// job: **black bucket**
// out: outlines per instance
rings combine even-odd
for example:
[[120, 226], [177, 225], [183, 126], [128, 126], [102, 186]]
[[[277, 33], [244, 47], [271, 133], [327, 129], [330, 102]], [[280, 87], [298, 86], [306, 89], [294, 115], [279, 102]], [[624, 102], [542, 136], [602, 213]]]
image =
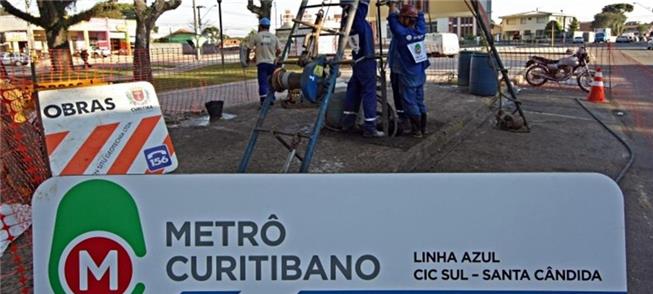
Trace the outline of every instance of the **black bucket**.
[[214, 122], [219, 120], [222, 116], [223, 112], [224, 101], [210, 101], [204, 104], [209, 114], [210, 118], [210, 122]]

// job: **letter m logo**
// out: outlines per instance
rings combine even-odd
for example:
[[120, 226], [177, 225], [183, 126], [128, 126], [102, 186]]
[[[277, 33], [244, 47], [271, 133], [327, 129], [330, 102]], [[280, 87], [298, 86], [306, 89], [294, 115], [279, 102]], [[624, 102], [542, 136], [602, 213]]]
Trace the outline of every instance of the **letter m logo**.
[[118, 290], [118, 251], [114, 250], [109, 251], [106, 256], [99, 265], [95, 263], [88, 252], [84, 250], [79, 252], [79, 289], [82, 291], [88, 291], [89, 288], [88, 283], [88, 275], [89, 271], [95, 280], [100, 281], [105, 274], [109, 271], [109, 290], [114, 291]]

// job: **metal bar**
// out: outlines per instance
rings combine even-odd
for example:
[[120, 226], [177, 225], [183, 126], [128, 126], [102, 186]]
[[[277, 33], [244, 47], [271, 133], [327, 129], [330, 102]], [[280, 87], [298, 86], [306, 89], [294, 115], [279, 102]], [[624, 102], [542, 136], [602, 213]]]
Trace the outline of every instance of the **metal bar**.
[[[339, 32], [335, 33], [321, 33], [320, 36], [338, 36], [342, 34]], [[292, 35], [289, 37], [294, 38], [302, 38], [308, 36], [305, 34], [299, 34], [297, 35]], [[324, 30], [326, 31], [327, 30], [323, 28], [323, 30]], [[310, 33], [309, 35], [311, 35]]]
[[[285, 147], [290, 151], [296, 151], [297, 147], [298, 144], [291, 144], [284, 140], [283, 137], [275, 135], [275, 138]], [[301, 161], [303, 161], [303, 157], [295, 152], [295, 153], [294, 157]], [[296, 146], [293, 146], [294, 145]]]
[[386, 72], [384, 64], [383, 55], [384, 55], [383, 50], [382, 26], [381, 21], [381, 7], [380, 0], [377, 0], [377, 28], [379, 48], [379, 63], [381, 78], [381, 91], [382, 113], [382, 122], [383, 132], [388, 136], [390, 136], [389, 131], [389, 114], [387, 94], [387, 87]]
[[517, 110], [524, 121], [524, 125], [527, 130], [531, 130], [521, 106], [521, 101], [517, 97], [516, 92], [510, 80], [508, 71], [505, 67], [499, 53], [498, 53], [494, 39], [485, 22], [481, 14], [481, 9], [479, 0], [465, 0], [466, 5], [468, 6], [476, 18], [480, 28], [482, 30], [490, 48], [491, 53], [495, 59], [502, 75], [502, 79], [505, 83], [512, 100], [514, 103]]
[[[255, 126], [250, 135], [250, 138], [245, 150], [239, 166], [238, 173], [246, 173], [258, 139], [258, 133], [257, 129], [260, 129], [263, 125], [270, 108], [270, 106], [275, 96], [274, 91], [270, 91], [263, 103]], [[280, 57], [280, 61], [285, 61], [288, 57], [292, 43], [292, 39], [289, 38]], [[298, 13], [296, 18], [300, 18], [304, 15], [305, 9], [309, 0], [302, 0]], [[299, 26], [300, 25], [294, 22], [290, 35], [296, 34]]]
[[317, 8], [328, 7], [333, 7], [340, 6], [340, 4], [339, 2], [333, 3], [327, 3], [323, 2], [320, 4], [308, 5], [304, 8], [309, 9]]
[[298, 136], [296, 137], [306, 138], [310, 138], [310, 136], [300, 133], [292, 133], [274, 130], [267, 129], [263, 128], [257, 128], [259, 129], [255, 129], [255, 131], [260, 132], [270, 133], [275, 134], [293, 137]]
[[311, 136], [305, 152], [304, 160], [300, 169], [300, 173], [308, 173], [310, 166], [319, 137], [322, 126], [324, 123], [325, 117], [330, 100], [334, 92], [337, 78], [340, 66], [339, 62], [343, 59], [348, 40], [359, 3], [359, 0], [355, 0], [349, 8], [346, 25], [345, 24], [344, 32], [339, 38], [338, 44], [339, 46], [335, 60], [335, 64], [331, 65], [330, 75], [327, 84], [327, 92], [322, 101], [314, 127], [312, 131]]

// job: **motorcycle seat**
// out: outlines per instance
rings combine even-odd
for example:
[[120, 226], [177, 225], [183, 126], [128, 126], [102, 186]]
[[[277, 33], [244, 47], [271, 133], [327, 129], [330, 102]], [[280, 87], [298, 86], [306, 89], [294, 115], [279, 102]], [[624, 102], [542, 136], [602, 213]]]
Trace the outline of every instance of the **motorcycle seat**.
[[559, 60], [553, 60], [542, 57], [537, 56], [533, 56], [532, 58], [539, 61], [540, 62], [547, 64], [555, 64], [559, 62]]

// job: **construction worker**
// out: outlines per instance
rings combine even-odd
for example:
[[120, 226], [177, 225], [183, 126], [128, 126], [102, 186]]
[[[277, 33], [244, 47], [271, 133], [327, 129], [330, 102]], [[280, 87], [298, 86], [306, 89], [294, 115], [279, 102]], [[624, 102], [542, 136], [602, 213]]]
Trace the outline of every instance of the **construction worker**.
[[387, 3], [391, 11], [388, 17], [388, 24], [392, 33], [393, 53], [394, 59], [392, 64], [397, 82], [397, 88], [401, 90], [400, 96], [403, 102], [402, 107], [411, 123], [411, 133], [416, 137], [422, 137], [426, 134], [427, 110], [424, 101], [424, 84], [426, 80], [425, 70], [430, 65], [424, 41], [426, 32], [426, 25], [424, 14], [421, 10], [421, 1], [417, 1], [417, 6], [409, 5], [403, 5], [400, 11], [397, 7], [396, 2], [392, 1]]
[[87, 49], [82, 49], [80, 53], [80, 56], [84, 64], [83, 67], [86, 68], [90, 68], [91, 66], [89, 62], [89, 53]]
[[[342, 122], [343, 130], [350, 130], [354, 127], [358, 110], [362, 100], [365, 120], [363, 127], [363, 136], [368, 137], [383, 137], [384, 133], [377, 130], [376, 119], [376, 75], [377, 65], [374, 53], [374, 44], [372, 28], [366, 20], [369, 7], [369, 0], [360, 0], [356, 12], [353, 24], [351, 30], [349, 44], [351, 48], [354, 62], [353, 69], [353, 74], [348, 84], [347, 91], [347, 95], [343, 107], [343, 117]], [[341, 0], [340, 3], [345, 13], [348, 12], [350, 7], [355, 2], [352, 0]], [[343, 14], [342, 23], [344, 27], [348, 17]]]
[[259, 92], [260, 104], [262, 105], [270, 90], [269, 80], [276, 67], [277, 59], [281, 52], [281, 45], [277, 37], [269, 31], [271, 23], [269, 18], [260, 18], [258, 33], [253, 37], [249, 39], [245, 46], [250, 49], [255, 49], [255, 57], [257, 65], [257, 75], [259, 87]]

